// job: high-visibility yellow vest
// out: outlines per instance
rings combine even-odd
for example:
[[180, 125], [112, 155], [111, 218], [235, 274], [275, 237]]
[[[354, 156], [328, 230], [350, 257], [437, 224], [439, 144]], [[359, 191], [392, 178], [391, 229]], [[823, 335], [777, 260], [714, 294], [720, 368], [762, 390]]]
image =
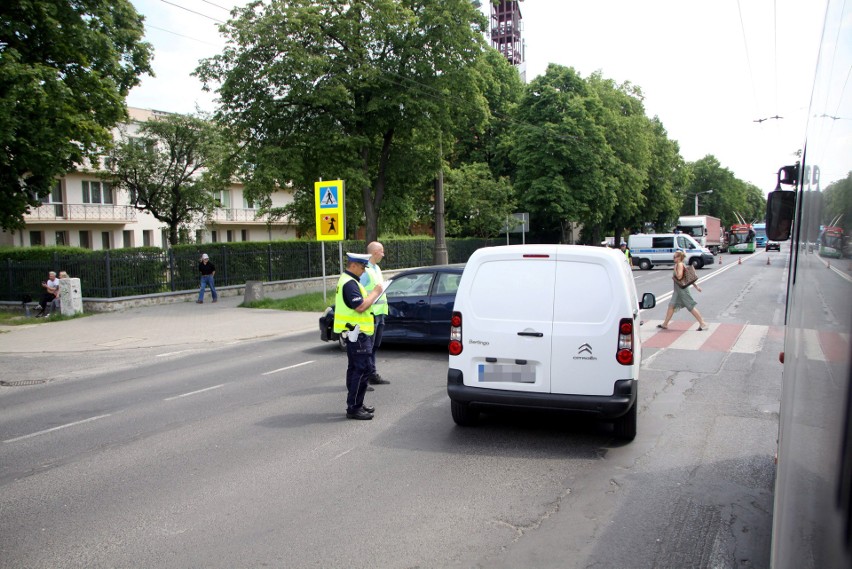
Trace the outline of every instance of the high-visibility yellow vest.
[[[383, 284], [384, 282], [383, 276], [378, 265], [373, 265], [373, 267], [368, 265], [365, 273], [368, 277], [369, 281], [365, 288], [369, 294], [376, 286], [378, 284]], [[376, 300], [372, 306], [372, 312], [376, 315], [387, 315], [389, 312], [387, 302], [387, 298], [384, 294]]]
[[336, 291], [334, 315], [334, 322], [333, 331], [339, 333], [348, 329], [345, 324], [360, 325], [360, 331], [369, 336], [373, 335], [374, 331], [374, 318], [370, 309], [360, 313], [346, 305], [343, 298], [343, 288], [346, 283], [351, 280], [357, 284], [360, 290], [362, 297], [365, 298], [369, 295], [359, 281], [348, 274], [344, 273], [339, 278]]

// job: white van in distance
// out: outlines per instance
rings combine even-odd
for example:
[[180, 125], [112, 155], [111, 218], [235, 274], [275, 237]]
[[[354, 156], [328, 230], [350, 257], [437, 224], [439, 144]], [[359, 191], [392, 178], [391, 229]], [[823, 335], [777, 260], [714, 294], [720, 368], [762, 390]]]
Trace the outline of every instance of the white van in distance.
[[481, 411], [491, 406], [562, 410], [587, 414], [615, 423], [616, 436], [630, 440], [636, 436], [638, 380], [641, 354], [639, 310], [655, 307], [655, 296], [647, 292], [639, 303], [630, 266], [622, 252], [607, 248], [567, 245], [514, 245], [478, 249], [469, 259], [464, 269], [455, 300], [449, 348], [448, 391], [453, 419], [460, 425], [474, 425]]
[[701, 269], [706, 265], [714, 265], [714, 258], [709, 249], [703, 248], [690, 235], [671, 233], [667, 234], [636, 234], [628, 236], [628, 242], [633, 264], [644, 270], [652, 269], [654, 265], [674, 266], [673, 255], [675, 251], [683, 251], [685, 255], [685, 261], [697, 269]]

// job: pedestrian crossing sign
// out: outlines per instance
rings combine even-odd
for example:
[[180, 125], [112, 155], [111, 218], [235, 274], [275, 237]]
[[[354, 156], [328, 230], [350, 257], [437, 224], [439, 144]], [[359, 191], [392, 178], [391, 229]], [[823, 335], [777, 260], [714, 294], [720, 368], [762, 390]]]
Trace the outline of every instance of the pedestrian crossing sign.
[[344, 182], [340, 180], [315, 182], [316, 228], [317, 239], [321, 241], [340, 241], [344, 239], [345, 232], [344, 193]]

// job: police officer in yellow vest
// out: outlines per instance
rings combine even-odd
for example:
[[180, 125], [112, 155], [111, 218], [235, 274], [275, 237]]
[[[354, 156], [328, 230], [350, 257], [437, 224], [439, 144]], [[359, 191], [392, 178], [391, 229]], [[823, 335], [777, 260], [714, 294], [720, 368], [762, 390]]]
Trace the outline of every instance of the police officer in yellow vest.
[[[376, 368], [376, 352], [381, 344], [385, 320], [388, 311], [387, 296], [382, 294], [372, 305], [372, 311], [374, 315], [374, 325], [373, 348], [371, 356], [371, 372], [368, 382], [375, 385], [380, 384], [389, 384], [390, 382], [379, 375]], [[365, 271], [359, 281], [368, 293], [372, 292], [377, 284], [384, 284], [383, 274], [378, 264], [384, 257], [383, 245], [376, 241], [370, 243], [367, 247], [367, 253], [370, 257]]]
[[371, 307], [382, 291], [382, 285], [377, 284], [369, 295], [359, 281], [366, 268], [370, 255], [347, 253], [347, 268], [338, 281], [335, 301], [334, 332], [341, 333], [346, 332], [348, 361], [346, 383], [348, 392], [346, 417], [350, 419], [369, 420], [373, 418], [374, 407], [364, 406], [364, 398], [367, 388], [370, 371], [374, 329], [374, 319]]

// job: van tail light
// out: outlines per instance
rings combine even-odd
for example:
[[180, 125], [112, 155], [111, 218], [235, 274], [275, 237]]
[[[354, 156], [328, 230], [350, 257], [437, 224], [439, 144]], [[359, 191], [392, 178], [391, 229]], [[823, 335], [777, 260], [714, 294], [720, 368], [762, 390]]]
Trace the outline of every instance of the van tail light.
[[452, 315], [451, 320], [450, 341], [448, 347], [449, 354], [452, 356], [456, 356], [462, 353], [463, 348], [462, 339], [462, 316], [460, 312], [453, 312]]
[[633, 354], [634, 338], [634, 325], [632, 319], [621, 319], [619, 326], [619, 332], [617, 348], [616, 359], [621, 365], [632, 365], [634, 360]]

